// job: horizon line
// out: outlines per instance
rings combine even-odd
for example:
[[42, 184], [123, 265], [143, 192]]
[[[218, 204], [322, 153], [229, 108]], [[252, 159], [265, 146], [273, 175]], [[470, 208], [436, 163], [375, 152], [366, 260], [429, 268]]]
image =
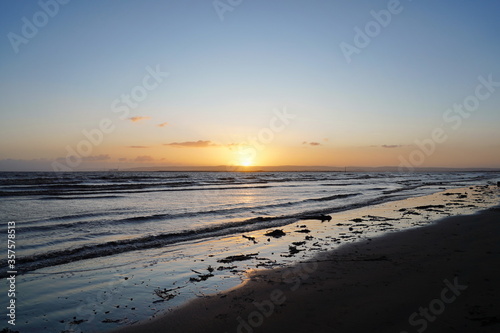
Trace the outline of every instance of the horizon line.
[[[409, 170], [404, 170], [398, 166], [377, 166], [373, 167], [363, 166], [319, 166], [289, 165], [267, 166], [247, 166], [225, 165], [210, 166], [206, 165], [202, 166], [187, 165], [179, 166], [170, 166], [154, 166], [134, 167], [121, 169], [119, 168], [96, 168], [84, 170], [74, 170], [65, 172], [153, 172], [174, 172], [178, 171], [187, 172], [366, 172], [370, 171], [387, 172], [431, 172], [435, 171], [446, 172], [458, 172], [462, 171], [475, 172], [500, 172], [500, 167], [416, 167]], [[25, 171], [15, 170], [0, 170], [0, 172], [62, 172], [54, 170], [29, 170]]]

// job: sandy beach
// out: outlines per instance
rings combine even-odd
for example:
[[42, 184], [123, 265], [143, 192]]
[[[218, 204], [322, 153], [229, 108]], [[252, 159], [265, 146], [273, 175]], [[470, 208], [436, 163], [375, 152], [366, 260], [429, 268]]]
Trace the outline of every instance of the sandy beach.
[[390, 233], [386, 235], [345, 245], [333, 251], [320, 253], [313, 258], [290, 267], [250, 271], [245, 283], [228, 291], [196, 299], [183, 306], [157, 317], [116, 331], [121, 333], [142, 332], [231, 332], [245, 333], [256, 332], [475, 332], [498, 332], [500, 328], [500, 288], [497, 283], [500, 279], [500, 207], [485, 209], [478, 214], [446, 217], [426, 226]]

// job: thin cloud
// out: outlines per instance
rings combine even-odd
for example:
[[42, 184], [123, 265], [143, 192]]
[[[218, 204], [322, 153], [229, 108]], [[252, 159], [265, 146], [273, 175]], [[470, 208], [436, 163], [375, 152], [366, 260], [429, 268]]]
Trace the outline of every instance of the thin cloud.
[[214, 143], [209, 140], [205, 141], [203, 140], [199, 140], [197, 141], [177, 142], [169, 143], [167, 144], [163, 144], [166, 146], [170, 146], [182, 148], [202, 148], [215, 147], [220, 146]]
[[223, 146], [228, 148], [228, 149], [233, 151], [235, 150], [239, 151], [238, 150], [250, 148], [253, 146], [245, 142], [242, 143], [231, 143], [223, 145]]
[[137, 146], [133, 145], [135, 146], [128, 146], [128, 148], [140, 149], [149, 148], [149, 146]]
[[139, 121], [151, 119], [151, 117], [147, 116], [135, 116], [137, 117], [132, 117], [128, 118], [130, 121], [135, 122], [139, 122]]
[[383, 148], [387, 148], [389, 149], [402, 147], [402, 145], [384, 145], [380, 146]]
[[150, 156], [148, 155], [142, 155], [144, 156], [137, 156], [134, 161], [139, 162], [150, 162], [155, 160]]
[[165, 122], [160, 124], [156, 125], [159, 127], [164, 127], [169, 125], [169, 123], [168, 122]]
[[304, 141], [303, 140], [302, 145], [318, 146], [319, 146], [322, 144], [318, 142], [310, 142]]
[[90, 156], [82, 157], [83, 162], [84, 161], [100, 161], [109, 160], [111, 158], [110, 156], [106, 154], [107, 155], [101, 154], [103, 155], [92, 156]]

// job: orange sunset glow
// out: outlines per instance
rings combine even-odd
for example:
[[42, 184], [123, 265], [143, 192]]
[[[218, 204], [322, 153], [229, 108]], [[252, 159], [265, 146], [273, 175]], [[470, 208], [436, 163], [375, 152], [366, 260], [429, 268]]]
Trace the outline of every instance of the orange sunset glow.
[[[500, 168], [500, 136], [499, 132], [500, 78], [498, 63], [498, 43], [484, 42], [494, 29], [484, 29], [481, 40], [463, 32], [462, 22], [436, 12], [428, 13], [422, 5], [414, 4], [416, 19], [432, 22], [443, 31], [414, 25], [414, 21], [393, 21], [376, 36], [363, 35], [362, 27], [379, 24], [373, 17], [350, 17], [356, 13], [370, 13], [371, 4], [310, 6], [302, 18], [301, 10], [280, 8], [274, 3], [262, 13], [259, 5], [248, 11], [238, 9], [224, 20], [208, 5], [157, 9], [150, 19], [136, 16], [123, 8], [113, 9], [123, 16], [97, 17], [81, 5], [68, 6], [76, 11], [60, 18], [65, 22], [52, 21], [32, 40], [25, 41], [14, 17], [23, 16], [21, 7], [18, 14], [4, 17], [10, 39], [2, 44], [2, 106], [0, 171], [77, 171], [150, 168], [164, 170], [180, 167], [249, 166], [400, 167], [409, 170], [434, 167], [453, 168]], [[197, 24], [188, 24], [179, 17], [180, 12]], [[75, 21], [76, 12], [86, 14]], [[121, 40], [117, 45], [109, 43], [113, 40]], [[458, 9], [457, 18], [465, 14]]]

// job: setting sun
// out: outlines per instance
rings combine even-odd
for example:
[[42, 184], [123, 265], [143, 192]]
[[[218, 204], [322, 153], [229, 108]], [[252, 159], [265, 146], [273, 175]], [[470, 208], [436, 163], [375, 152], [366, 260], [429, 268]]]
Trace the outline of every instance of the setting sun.
[[257, 153], [255, 149], [252, 147], [245, 146], [241, 146], [239, 147], [233, 151], [233, 154], [234, 164], [238, 166], [246, 167], [253, 166], [255, 163], [255, 158]]
[[252, 160], [248, 159], [242, 159], [239, 163], [240, 166], [242, 166], [246, 167], [251, 166], [253, 165]]

